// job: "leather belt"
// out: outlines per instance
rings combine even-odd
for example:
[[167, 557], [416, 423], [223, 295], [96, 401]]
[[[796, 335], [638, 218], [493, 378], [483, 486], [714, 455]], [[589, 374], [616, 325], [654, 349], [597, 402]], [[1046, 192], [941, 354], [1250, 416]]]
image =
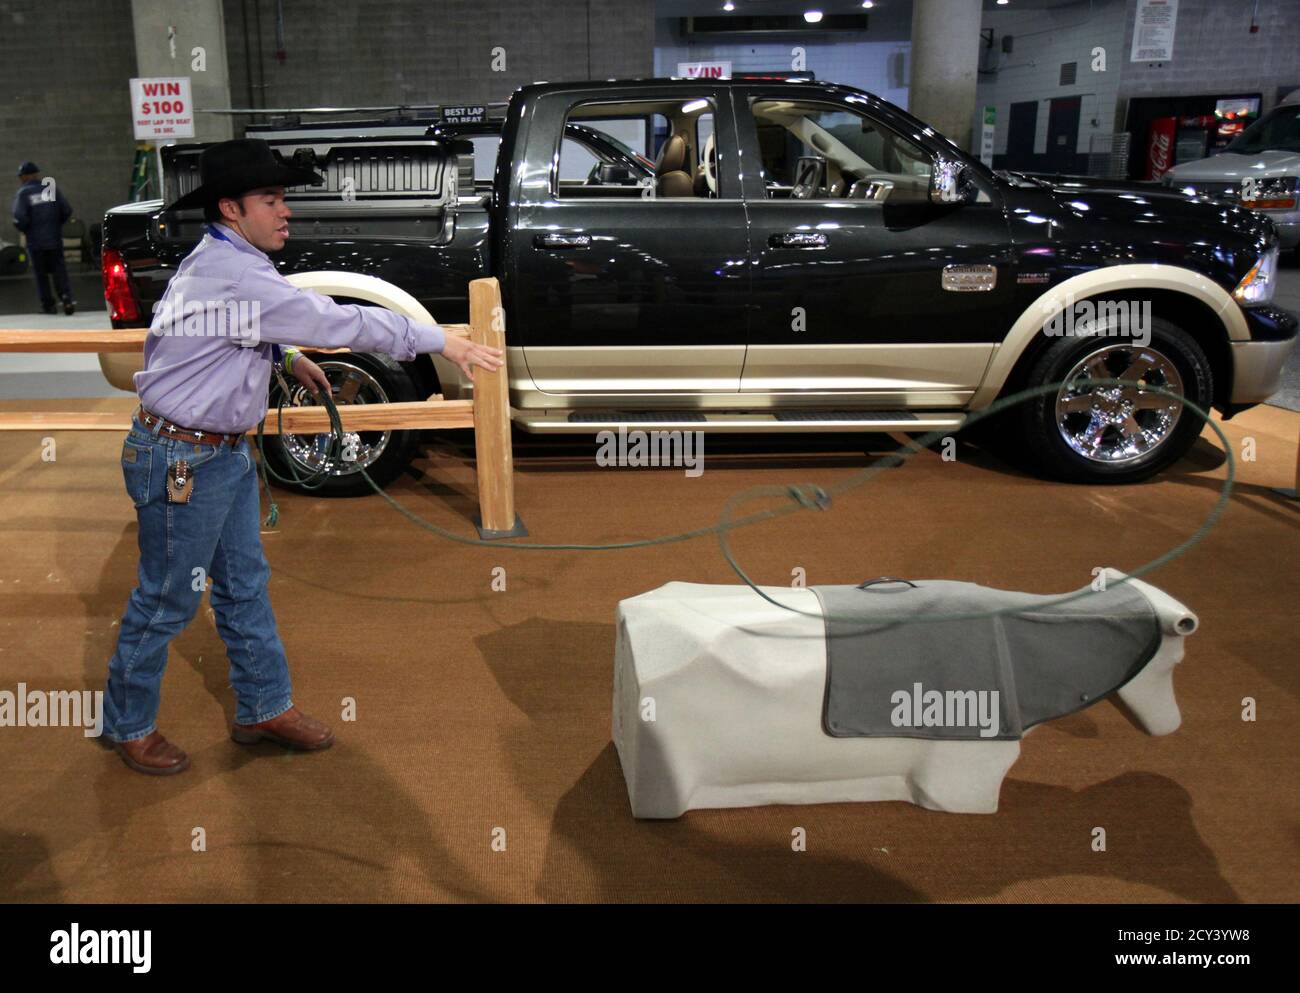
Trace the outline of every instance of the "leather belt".
[[218, 445], [228, 443], [233, 447], [245, 436], [241, 433], [225, 434], [188, 429], [175, 424], [146, 409], [141, 405], [136, 414], [142, 424], [151, 429], [157, 423], [161, 423], [160, 437], [166, 437], [190, 443]]

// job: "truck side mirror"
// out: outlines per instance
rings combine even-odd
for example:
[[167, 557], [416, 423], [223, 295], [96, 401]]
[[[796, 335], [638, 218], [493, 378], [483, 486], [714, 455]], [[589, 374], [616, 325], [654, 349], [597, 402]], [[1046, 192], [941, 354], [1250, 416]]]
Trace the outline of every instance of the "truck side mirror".
[[603, 162], [598, 165], [596, 178], [599, 185], [633, 185], [635, 180], [630, 169], [623, 165], [615, 163], [607, 163]]
[[959, 160], [939, 156], [935, 161], [930, 178], [930, 199], [932, 203], [947, 204], [957, 204], [973, 202], [978, 194], [967, 165]]

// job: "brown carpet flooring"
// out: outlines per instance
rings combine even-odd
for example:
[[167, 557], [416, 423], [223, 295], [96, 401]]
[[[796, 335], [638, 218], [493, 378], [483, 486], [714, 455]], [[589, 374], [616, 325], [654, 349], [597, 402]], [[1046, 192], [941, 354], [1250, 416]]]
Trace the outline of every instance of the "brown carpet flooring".
[[[610, 732], [615, 603], [671, 580], [734, 583], [715, 539], [615, 553], [517, 552], [455, 545], [414, 529], [377, 497], [335, 502], [281, 494], [281, 525], [263, 538], [273, 570], [272, 595], [302, 708], [334, 724], [339, 741], [329, 752], [303, 755], [228, 741], [233, 705], [223, 648], [206, 607], [172, 646], [159, 727], [192, 755], [189, 772], [163, 780], [139, 776], [76, 729], [0, 728], [0, 901], [1295, 901], [1299, 895], [1297, 759], [1300, 683], [1295, 635], [1299, 506], [1269, 492], [1293, 482], [1300, 414], [1263, 406], [1224, 425], [1235, 445], [1253, 436], [1259, 460], [1239, 463], [1239, 484], [1224, 521], [1202, 546], [1150, 578], [1195, 609], [1203, 621], [1174, 680], [1185, 723], [1173, 736], [1148, 738], [1107, 701], [1033, 732], [1006, 780], [996, 816], [948, 815], [897, 803], [693, 811], [674, 823], [633, 821]], [[1208, 431], [1189, 458], [1155, 483], [1118, 489], [1041, 484], [966, 446], [954, 464], [926, 452], [821, 513], [802, 513], [735, 534], [736, 553], [757, 581], [784, 584], [799, 565], [810, 583], [849, 583], [880, 575], [961, 579], [1040, 593], [1078, 588], [1098, 564], [1134, 568], [1188, 536], [1211, 508], [1225, 468]], [[136, 523], [121, 483], [116, 433], [60, 433], [56, 463], [43, 463], [38, 433], [0, 434], [0, 689], [100, 689], [136, 568]], [[677, 470], [596, 468], [593, 445], [586, 457], [518, 457], [516, 503], [535, 541], [613, 542], [713, 524], [730, 494], [752, 484], [835, 483], [865, 464], [861, 453], [709, 455], [700, 479]], [[442, 439], [391, 492], [424, 517], [473, 536], [474, 476], [463, 450]], [[20, 401], [0, 409], [69, 409], [69, 401]], [[1242, 722], [1241, 700], [1257, 700], [1258, 721]], [[343, 698], [356, 699], [356, 722], [339, 720]], [[807, 830], [807, 852], [791, 851], [793, 828]], [[1107, 851], [1091, 851], [1093, 828], [1106, 828]], [[507, 591], [490, 589], [496, 566], [506, 568]], [[206, 852], [191, 850], [196, 827], [206, 834]], [[505, 829], [506, 851], [492, 850], [495, 828]], [[83, 402], [88, 410], [123, 406], [108, 400]]]

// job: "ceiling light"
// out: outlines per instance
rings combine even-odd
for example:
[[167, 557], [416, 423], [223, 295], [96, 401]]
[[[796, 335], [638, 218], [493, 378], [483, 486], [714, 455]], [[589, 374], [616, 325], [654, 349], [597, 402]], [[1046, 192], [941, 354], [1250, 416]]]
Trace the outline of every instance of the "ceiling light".
[[813, 24], [820, 22], [823, 16], [822, 12], [818, 10], [807, 10], [803, 15], [806, 22]]

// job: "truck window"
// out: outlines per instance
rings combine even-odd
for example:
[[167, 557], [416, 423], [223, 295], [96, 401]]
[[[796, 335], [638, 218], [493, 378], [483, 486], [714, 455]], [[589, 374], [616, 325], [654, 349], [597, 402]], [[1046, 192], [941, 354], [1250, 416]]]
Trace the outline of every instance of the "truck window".
[[[717, 160], [715, 147], [711, 142], [715, 132], [713, 115], [711, 111], [700, 114], [696, 120], [695, 148], [698, 158], [694, 190], [697, 196], [702, 194], [713, 197], [717, 196], [718, 179], [716, 169]], [[709, 181], [709, 170], [706, 166], [712, 166], [713, 180]], [[706, 164], [706, 157], [712, 161]]]
[[[581, 125], [587, 138], [582, 140], [566, 135], [561, 146], [559, 179], [561, 196], [596, 195], [602, 187], [623, 187], [635, 192], [642, 184], [644, 173], [627, 167], [627, 158], [646, 160], [644, 150], [649, 142], [649, 132], [655, 123], [641, 117], [613, 119], [583, 119], [570, 116], [570, 121]], [[573, 187], [584, 187], [576, 192]]]
[[565, 137], [562, 143], [560, 163], [560, 181], [562, 190], [567, 185], [585, 183], [600, 160], [589, 150], [571, 138]]
[[659, 99], [651, 101], [631, 101], [615, 104], [596, 102], [579, 104], [570, 109], [564, 125], [588, 132], [588, 139], [578, 140], [566, 135], [561, 144], [556, 194], [559, 198], [687, 198], [711, 196], [700, 158], [703, 140], [713, 131], [713, 106], [705, 99]]
[[648, 123], [645, 117], [602, 119], [587, 119], [571, 116], [570, 120], [598, 132], [607, 137], [613, 146], [642, 155], [647, 155], [649, 135], [657, 121], [651, 119]]
[[501, 138], [499, 134], [471, 136], [471, 141], [474, 148], [474, 177], [477, 188], [479, 183], [486, 182], [490, 184], [493, 178], [498, 150]]
[[841, 106], [786, 100], [754, 100], [751, 105], [759, 140], [768, 199], [845, 199], [864, 195], [868, 184], [888, 184], [888, 199], [916, 201], [928, 199], [932, 162], [929, 152], [866, 115]]
[[1281, 105], [1270, 111], [1243, 131], [1227, 146], [1226, 151], [1241, 154], [1257, 154], [1268, 150], [1300, 152], [1300, 105]]

